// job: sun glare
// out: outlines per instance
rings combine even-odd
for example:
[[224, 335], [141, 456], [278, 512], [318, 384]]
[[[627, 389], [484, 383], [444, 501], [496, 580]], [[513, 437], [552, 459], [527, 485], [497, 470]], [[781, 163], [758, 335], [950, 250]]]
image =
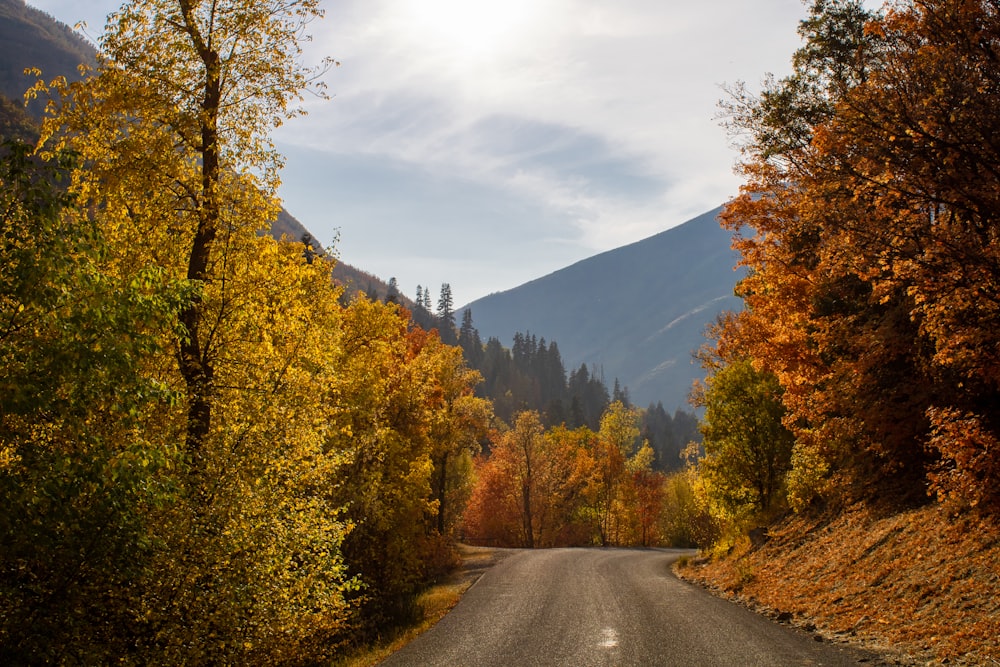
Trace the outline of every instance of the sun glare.
[[539, 4], [538, 0], [415, 0], [407, 0], [405, 4], [407, 27], [419, 40], [434, 48], [447, 49], [462, 57], [478, 57], [491, 55], [511, 48], [534, 15]]

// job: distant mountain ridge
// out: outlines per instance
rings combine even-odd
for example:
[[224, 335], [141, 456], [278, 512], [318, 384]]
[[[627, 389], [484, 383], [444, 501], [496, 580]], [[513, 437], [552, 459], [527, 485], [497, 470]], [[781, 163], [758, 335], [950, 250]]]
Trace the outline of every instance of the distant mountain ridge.
[[[641, 406], [660, 401], [667, 410], [685, 409], [692, 380], [703, 375], [691, 355], [703, 342], [703, 329], [720, 311], [740, 309], [742, 302], [734, 296], [736, 253], [730, 249], [729, 234], [717, 225], [718, 208], [684, 224], [628, 246], [603, 253], [506, 292], [489, 295], [468, 305], [483, 340], [493, 337], [510, 346], [514, 333], [527, 331], [557, 343], [568, 371], [584, 363], [599, 369], [609, 387], [616, 378], [629, 389], [633, 402]], [[0, 133], [18, 137], [30, 132], [31, 122], [21, 107], [21, 96], [32, 80], [22, 74], [25, 66], [40, 66], [44, 77], [77, 76], [76, 67], [80, 62], [92, 62], [96, 53], [92, 45], [50, 15], [26, 5], [23, 0], [0, 0], [0, 97], [10, 97], [11, 103], [0, 102]], [[373, 298], [384, 298], [390, 288], [379, 278], [339, 261], [333, 275], [350, 293], [365, 291]], [[282, 210], [270, 233], [296, 240], [314, 236], [294, 217]], [[398, 295], [403, 304], [421, 314], [406, 297]], [[37, 119], [41, 104], [28, 109]]]
[[[30, 6], [22, 0], [0, 0], [0, 136], [34, 142], [37, 138], [37, 129], [34, 124], [40, 121], [44, 110], [44, 100], [35, 100], [26, 109], [23, 103], [23, 93], [35, 80], [22, 72], [28, 67], [39, 67], [45, 80], [61, 75], [70, 78], [79, 77], [77, 66], [82, 63], [92, 64], [96, 62], [96, 48], [68, 26], [47, 13]], [[333, 270], [334, 279], [345, 286], [348, 296], [364, 291], [384, 297], [389, 291], [388, 285], [379, 278], [338, 260]], [[282, 208], [270, 229], [271, 235], [278, 239], [284, 237], [293, 241], [315, 238], [299, 220]], [[412, 309], [412, 302], [401, 295], [397, 298]]]
[[628, 388], [633, 402], [641, 406], [661, 401], [666, 409], [690, 409], [687, 400], [693, 380], [705, 374], [691, 355], [704, 343], [704, 329], [721, 311], [742, 309], [742, 301], [734, 296], [734, 287], [741, 274], [734, 270], [739, 255], [730, 247], [732, 235], [717, 224], [721, 207], [644, 240], [600, 254], [510, 290], [492, 294], [468, 304], [474, 323], [483, 338], [495, 337], [507, 345], [516, 331], [527, 332], [556, 341], [568, 369], [587, 364], [603, 372], [609, 384], [616, 378]]
[[[38, 67], [42, 72], [42, 77], [47, 81], [59, 75], [72, 79], [79, 78], [77, 67], [81, 64], [95, 65], [96, 52], [94, 46], [70, 27], [45, 12], [28, 5], [22, 0], [0, 0], [0, 94], [17, 103], [22, 103], [24, 93], [35, 81], [34, 77], [24, 76], [25, 67]], [[37, 100], [28, 105], [27, 112], [38, 120], [44, 111], [44, 101]]]

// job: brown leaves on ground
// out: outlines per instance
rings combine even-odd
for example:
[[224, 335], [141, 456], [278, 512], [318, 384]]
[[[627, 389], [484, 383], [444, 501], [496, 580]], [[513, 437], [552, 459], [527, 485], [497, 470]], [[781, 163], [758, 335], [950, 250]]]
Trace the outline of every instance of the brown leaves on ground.
[[902, 653], [932, 664], [1000, 665], [1000, 526], [995, 519], [971, 515], [951, 519], [938, 504], [886, 516], [867, 508], [855, 508], [835, 518], [819, 520], [795, 516], [771, 529], [769, 542], [754, 551], [748, 541], [734, 548], [726, 557], [705, 564], [682, 567], [678, 574], [769, 614], [831, 638], [858, 643], [878, 650]]

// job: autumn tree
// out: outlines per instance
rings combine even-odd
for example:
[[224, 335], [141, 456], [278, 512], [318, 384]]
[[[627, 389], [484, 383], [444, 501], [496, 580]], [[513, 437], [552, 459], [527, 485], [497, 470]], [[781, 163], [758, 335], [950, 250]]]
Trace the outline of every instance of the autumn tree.
[[467, 366], [460, 347], [444, 345], [438, 338], [429, 338], [423, 357], [430, 359], [429, 382], [436, 390], [428, 398], [428, 408], [432, 410], [430, 436], [433, 444], [432, 457], [434, 464], [434, 496], [436, 500], [436, 529], [440, 537], [450, 540], [468, 497], [472, 458], [479, 451], [480, 443], [486, 440], [492, 418], [492, 405], [485, 399], [474, 396], [473, 390], [481, 381], [481, 375]]
[[715, 508], [706, 479], [698, 470], [698, 460], [701, 455], [700, 447], [692, 442], [683, 452], [684, 465], [682, 469], [668, 475], [664, 481], [660, 529], [665, 544], [674, 547], [698, 547], [705, 549], [712, 547], [720, 538], [724, 523]]
[[480, 475], [481, 479], [471, 503], [472, 511], [466, 515], [466, 525], [472, 534], [508, 545], [532, 548], [537, 546], [540, 524], [545, 519], [543, 506], [548, 500], [541, 486], [543, 478], [552, 466], [544, 451], [544, 429], [536, 412], [520, 412], [512, 429], [502, 433], [491, 448], [491, 456]]
[[774, 373], [785, 390], [786, 424], [796, 435], [789, 481], [793, 502], [836, 489], [865, 493], [891, 482], [905, 496], [923, 496], [926, 474], [940, 495], [973, 505], [995, 501], [997, 463], [994, 406], [997, 399], [997, 317], [996, 179], [997, 67], [993, 45], [1000, 25], [993, 3], [946, 0], [916, 0], [895, 4], [882, 16], [855, 2], [816, 1], [802, 30], [806, 43], [794, 57], [795, 74], [769, 85], [760, 98], [737, 94], [731, 119], [749, 137], [744, 146], [746, 187], [723, 215], [727, 226], [754, 231], [736, 240], [752, 273], [740, 287], [749, 308], [721, 343], [744, 350], [762, 367]]
[[327, 262], [307, 262], [302, 243], [279, 243], [261, 233], [276, 216], [277, 157], [267, 137], [268, 129], [297, 111], [289, 107], [312, 75], [298, 64], [298, 41], [307, 22], [320, 14], [315, 2], [129, 2], [113, 17], [102, 41], [103, 54], [96, 72], [80, 83], [51, 82], [57, 97], [43, 134], [43, 156], [73, 150], [82, 165], [71, 172], [70, 192], [78, 204], [73, 224], [95, 224], [106, 242], [100, 270], [127, 285], [154, 271], [184, 287], [185, 300], [147, 332], [159, 345], [134, 356], [136, 367], [171, 392], [157, 399], [156, 410], [135, 412], [139, 423], [113, 446], [135, 443], [141, 452], [171, 451], [169, 474], [154, 487], [163, 493], [156, 504], [143, 508], [146, 553], [135, 552], [138, 564], [120, 591], [130, 620], [117, 628], [142, 661], [286, 663], [329, 656], [348, 616], [345, 595], [351, 588], [339, 549], [348, 528], [326, 490], [336, 476], [342, 453], [326, 449], [326, 423], [333, 418], [324, 390], [336, 373], [341, 312]]
[[500, 434], [492, 445], [489, 459], [479, 461], [477, 482], [465, 516], [466, 534], [474, 540], [504, 546], [517, 546], [530, 548], [592, 544], [591, 527], [582, 513], [586, 498], [586, 490], [593, 476], [594, 462], [591, 453], [593, 433], [586, 429], [569, 430], [561, 426], [545, 432], [537, 412], [525, 411], [518, 415], [513, 428]]
[[623, 528], [634, 505], [629, 501], [631, 474], [650, 469], [653, 458], [652, 449], [644, 442], [639, 442], [638, 413], [635, 409], [628, 408], [618, 401], [610, 405], [601, 418], [601, 427], [597, 435], [594, 452], [596, 471], [591, 490], [592, 508], [598, 532], [600, 544], [604, 546], [621, 544], [624, 535]]
[[327, 490], [334, 505], [347, 507], [345, 517], [355, 526], [342, 545], [349, 572], [360, 576], [362, 588], [356, 592], [355, 636], [372, 637], [394, 625], [413, 620], [416, 595], [431, 575], [438, 575], [449, 553], [441, 537], [449, 538], [470, 487], [471, 459], [489, 422], [489, 405], [472, 394], [479, 375], [465, 367], [459, 348], [443, 345], [436, 333], [411, 328], [407, 314], [394, 304], [385, 304], [358, 297], [345, 310], [333, 367], [337, 371], [325, 390], [332, 413], [326, 429], [326, 447], [343, 459]]
[[1000, 395], [1000, 340], [997, 327], [1000, 322], [1000, 247], [996, 234], [1000, 204], [1000, 150], [993, 139], [1000, 128], [1000, 75], [995, 46], [1000, 33], [1000, 16], [994, 3], [929, 0], [905, 4], [868, 29], [889, 43], [882, 67], [853, 92], [822, 137], [821, 150], [831, 173], [823, 178], [857, 184], [856, 201], [876, 215], [869, 225], [849, 220], [843, 231], [860, 238], [861, 258], [876, 297], [883, 301], [893, 294], [906, 294], [909, 318], [917, 328], [914, 344], [932, 382], [924, 403], [931, 445], [942, 458], [932, 472], [932, 483], [942, 496], [973, 504], [999, 502], [1000, 462], [997, 445], [1000, 429], [994, 408]]
[[535, 525], [537, 521], [534, 515], [540, 511], [540, 495], [537, 490], [538, 480], [541, 476], [539, 451], [543, 440], [543, 428], [537, 413], [526, 412], [519, 415], [513, 429], [508, 434], [507, 442], [516, 455], [512, 460], [516, 467], [513, 471], [516, 482], [521, 510], [522, 538], [524, 547], [535, 548]]
[[[123, 5], [111, 18], [101, 43], [104, 56], [93, 96], [109, 120], [130, 123], [133, 114], [150, 121], [142, 132], [122, 141], [132, 150], [119, 152], [119, 160], [131, 159], [133, 150], [154, 146], [162, 150], [156, 157], [164, 161], [176, 224], [182, 219], [188, 233], [181, 258], [187, 280], [206, 287], [225, 265], [227, 242], [233, 233], [267, 224], [277, 213], [273, 199], [280, 161], [268, 137], [270, 129], [300, 111], [288, 104], [298, 98], [316, 73], [300, 64], [300, 39], [307, 24], [322, 13], [316, 0], [253, 2], [238, 0], [205, 3], [194, 0], [138, 0]], [[187, 447], [196, 457], [211, 428], [215, 373], [213, 313], [200, 292], [180, 314], [185, 333], [178, 341], [179, 368], [186, 385], [188, 412]], [[247, 216], [232, 205], [241, 199], [258, 209]], [[242, 190], [241, 197], [233, 197], [232, 189]]]

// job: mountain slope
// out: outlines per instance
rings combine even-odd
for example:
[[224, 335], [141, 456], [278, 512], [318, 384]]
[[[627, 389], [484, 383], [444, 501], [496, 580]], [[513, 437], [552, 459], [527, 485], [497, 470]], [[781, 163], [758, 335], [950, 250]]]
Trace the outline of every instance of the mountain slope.
[[[24, 93], [35, 81], [35, 77], [24, 76], [24, 68], [38, 67], [46, 81], [60, 75], [70, 78], [79, 78], [77, 67], [81, 64], [95, 64], [95, 51], [93, 46], [69, 27], [42, 11], [29, 6], [22, 0], [0, 0], [0, 93], [11, 100], [20, 103]], [[40, 100], [28, 105], [28, 112], [39, 119], [45, 106]]]
[[496, 337], [507, 345], [517, 330], [556, 341], [569, 369], [584, 363], [602, 368], [609, 385], [617, 377], [629, 390], [633, 402], [641, 406], [661, 400], [666, 409], [687, 408], [687, 396], [693, 380], [704, 375], [691, 354], [704, 342], [704, 329], [721, 311], [740, 309], [742, 302], [732, 294], [739, 274], [733, 270], [738, 256], [730, 247], [730, 233], [718, 227], [718, 208], [683, 224], [636, 243], [606, 252], [505, 292], [492, 294], [469, 304], [475, 325], [483, 338]]
[[[35, 80], [23, 74], [25, 67], [39, 67], [47, 81], [56, 76], [78, 77], [77, 66], [82, 63], [96, 63], [96, 51], [94, 46], [81, 37], [68, 26], [46, 13], [25, 4], [24, 0], [0, 0], [0, 138], [17, 138], [34, 142], [38, 137], [36, 123], [41, 120], [44, 104], [40, 99], [25, 108], [22, 101], [24, 92]], [[384, 298], [389, 289], [387, 284], [377, 277], [338, 260], [333, 273], [334, 279], [346, 286], [349, 295], [362, 291], [371, 291]], [[297, 241], [314, 237], [300, 221], [282, 208], [270, 229], [272, 236]], [[400, 296], [405, 305], [412, 308], [412, 303], [404, 297]]]

